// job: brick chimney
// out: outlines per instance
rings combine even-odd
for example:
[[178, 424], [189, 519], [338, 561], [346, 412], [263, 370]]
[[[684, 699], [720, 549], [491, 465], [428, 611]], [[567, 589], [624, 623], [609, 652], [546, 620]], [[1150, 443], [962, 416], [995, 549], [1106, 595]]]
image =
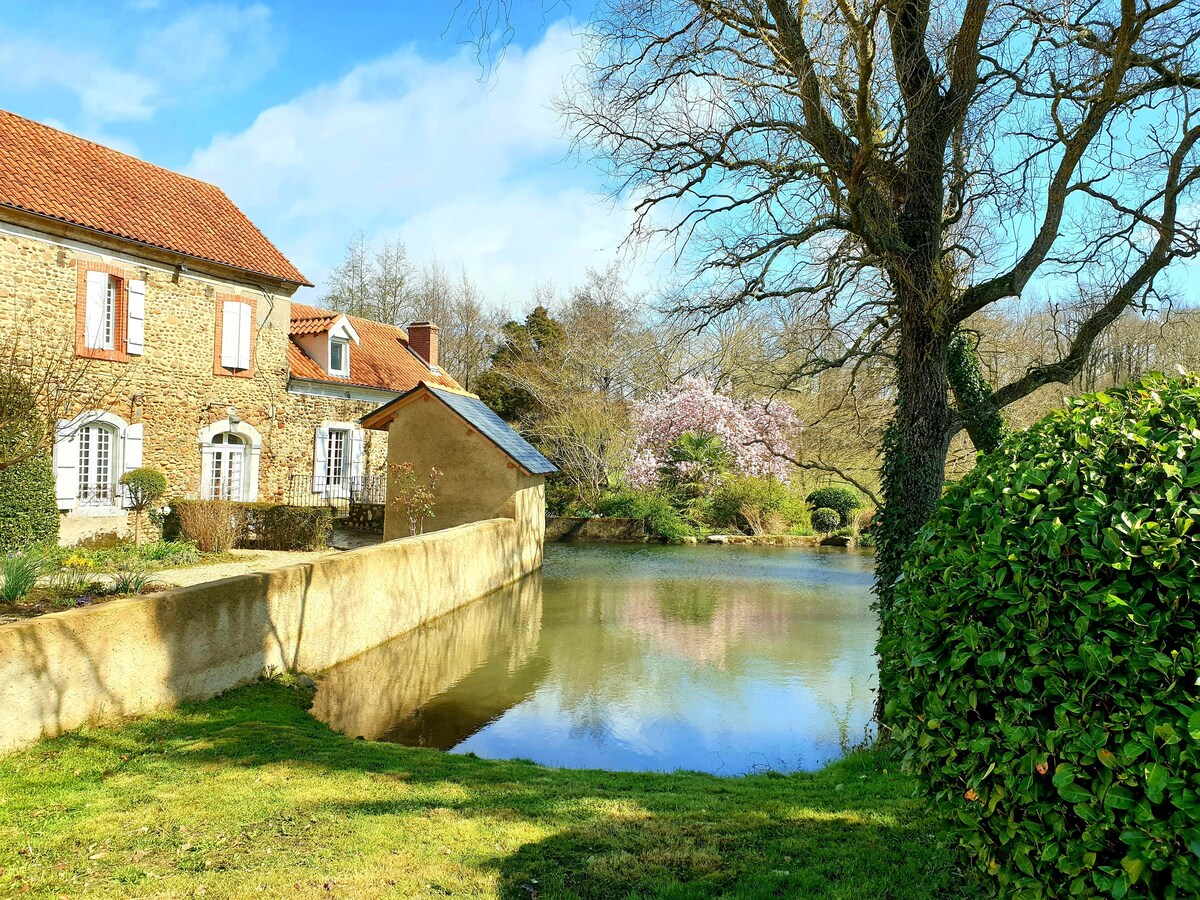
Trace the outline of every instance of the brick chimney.
[[433, 368], [438, 367], [439, 339], [440, 327], [428, 322], [420, 322], [407, 325], [407, 331], [410, 348], [415, 352]]

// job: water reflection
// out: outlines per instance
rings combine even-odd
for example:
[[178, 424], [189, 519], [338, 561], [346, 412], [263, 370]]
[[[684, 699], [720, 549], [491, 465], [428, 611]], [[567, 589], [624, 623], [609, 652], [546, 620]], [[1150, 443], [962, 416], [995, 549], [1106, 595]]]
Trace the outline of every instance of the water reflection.
[[759, 768], [814, 768], [837, 756], [842, 746], [863, 737], [871, 714], [876, 623], [870, 608], [871, 559], [861, 556], [783, 548], [597, 547], [559, 545], [548, 548], [544, 572], [334, 669], [321, 680], [314, 713], [345, 733], [498, 758], [527, 757], [549, 765], [641, 770], [693, 769], [736, 775]]

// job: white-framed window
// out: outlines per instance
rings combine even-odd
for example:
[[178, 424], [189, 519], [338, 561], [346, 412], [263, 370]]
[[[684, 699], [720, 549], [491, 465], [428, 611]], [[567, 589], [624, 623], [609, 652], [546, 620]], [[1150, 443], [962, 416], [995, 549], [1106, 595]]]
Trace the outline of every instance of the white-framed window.
[[85, 345], [88, 349], [109, 350], [115, 349], [117, 326], [117, 300], [120, 287], [120, 279], [107, 273], [96, 271], [88, 271], [86, 276]]
[[115, 447], [117, 440], [114, 427], [106, 424], [92, 424], [79, 429], [76, 441], [78, 447], [77, 468], [77, 496], [79, 505], [92, 507], [111, 506], [115, 505]]
[[245, 446], [240, 437], [231, 433], [226, 433], [214, 437], [214, 449], [210, 459], [210, 470], [208, 474], [208, 481], [210, 488], [208, 499], [220, 499], [241, 502], [245, 491], [244, 477], [245, 467]]
[[349, 377], [350, 373], [350, 341], [343, 339], [330, 339], [330, 369], [329, 374], [336, 376]]
[[220, 499], [235, 502], [252, 502], [257, 500], [261, 437], [258, 431], [245, 423], [232, 424], [225, 419], [200, 430], [201, 462], [200, 499]]
[[57, 424], [54, 458], [57, 504], [61, 511], [75, 511], [90, 515], [118, 515], [127, 505], [119, 481], [121, 474], [142, 466], [143, 428], [141, 424], [128, 424], [116, 414], [94, 410], [83, 413], [71, 420], [60, 420]]
[[364, 432], [357, 424], [343, 422], [325, 422], [317, 429], [314, 452], [313, 491], [331, 499], [348, 499], [355, 479], [361, 477], [364, 453]]

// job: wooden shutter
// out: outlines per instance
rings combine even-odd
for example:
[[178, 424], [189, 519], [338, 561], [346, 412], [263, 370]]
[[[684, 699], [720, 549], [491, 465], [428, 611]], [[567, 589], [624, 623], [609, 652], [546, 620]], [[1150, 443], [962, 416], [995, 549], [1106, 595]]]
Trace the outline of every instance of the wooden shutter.
[[[122, 461], [121, 474], [141, 467], [143, 459], [143, 445], [144, 427], [141, 423], [127, 426], [123, 436]], [[125, 490], [121, 488], [121, 496], [125, 499]], [[129, 501], [125, 500], [125, 506]]]
[[92, 349], [105, 349], [104, 333], [109, 275], [98, 271], [87, 271], [86, 276], [85, 321], [85, 347]]
[[145, 282], [141, 280], [130, 280], [127, 285], [127, 352], [131, 355], [142, 355], [144, 351], [145, 289]]
[[323, 493], [326, 488], [328, 459], [328, 451], [329, 429], [323, 425], [316, 429], [314, 451], [313, 476], [313, 493]]
[[222, 305], [222, 324], [221, 365], [227, 369], [238, 369], [239, 332], [241, 319], [239, 309], [243, 304], [232, 301], [224, 301]]
[[62, 511], [69, 511], [75, 509], [78, 493], [78, 454], [77, 431], [69, 420], [59, 420], [53, 452], [55, 473], [57, 508]]
[[253, 333], [252, 308], [248, 303], [240, 303], [238, 313], [239, 324], [238, 337], [238, 369], [249, 370], [251, 366], [251, 346]]
[[355, 428], [350, 433], [350, 447], [349, 470], [346, 474], [355, 479], [361, 478], [363, 474], [364, 448], [364, 432], [359, 428]]

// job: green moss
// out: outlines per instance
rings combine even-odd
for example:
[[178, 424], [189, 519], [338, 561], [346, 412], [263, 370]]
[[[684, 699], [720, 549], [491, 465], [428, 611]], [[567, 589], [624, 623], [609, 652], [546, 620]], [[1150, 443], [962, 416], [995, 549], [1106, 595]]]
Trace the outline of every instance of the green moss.
[[650, 897], [963, 898], [986, 896], [978, 880], [964, 875], [892, 757], [862, 752], [818, 773], [729, 779], [697, 774], [660, 775], [561, 770], [346, 739], [310, 718], [304, 692], [280, 683], [262, 683], [218, 699], [112, 729], [86, 729], [0, 760], [0, 890], [37, 898], [82, 893], [95, 897], [203, 896], [207, 898], [308, 896], [411, 897], [594, 898]]

